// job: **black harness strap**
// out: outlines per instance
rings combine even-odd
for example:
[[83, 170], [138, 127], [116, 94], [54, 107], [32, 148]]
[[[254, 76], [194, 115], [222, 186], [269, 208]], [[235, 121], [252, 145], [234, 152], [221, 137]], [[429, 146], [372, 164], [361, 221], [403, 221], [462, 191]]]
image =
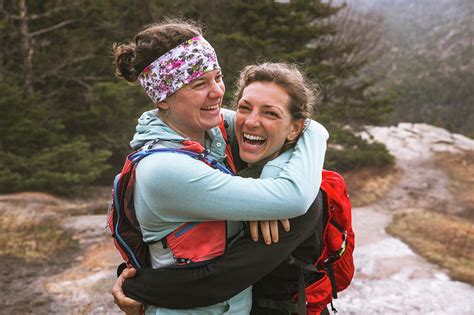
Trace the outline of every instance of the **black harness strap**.
[[312, 264], [308, 264], [301, 260], [291, 255], [287, 259], [287, 263], [292, 264], [298, 267], [299, 271], [298, 278], [298, 315], [306, 315], [306, 303], [307, 305], [306, 298], [305, 288], [304, 269], [312, 272], [317, 272], [317, 268]]
[[306, 315], [306, 303], [305, 284], [303, 267], [301, 265], [299, 269], [298, 284], [298, 314], [301, 315]]
[[263, 298], [259, 298], [254, 302], [256, 306], [261, 308], [277, 310], [281, 312], [288, 312], [288, 314], [293, 314], [298, 313], [298, 308], [296, 303], [289, 301], [280, 301], [272, 299]]
[[335, 299], [337, 299], [337, 294], [335, 278], [333, 269], [331, 264], [328, 264], [326, 268], [328, 275], [330, 279], [332, 290], [332, 297]]

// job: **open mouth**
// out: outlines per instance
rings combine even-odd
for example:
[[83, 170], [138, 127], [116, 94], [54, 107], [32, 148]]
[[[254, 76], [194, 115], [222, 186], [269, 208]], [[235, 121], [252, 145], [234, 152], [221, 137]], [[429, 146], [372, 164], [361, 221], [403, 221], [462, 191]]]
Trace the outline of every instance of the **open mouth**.
[[256, 147], [259, 146], [263, 145], [266, 141], [267, 140], [263, 137], [258, 135], [254, 135], [246, 133], [244, 133], [242, 134], [243, 138], [243, 142], [248, 145]]
[[207, 111], [211, 111], [214, 110], [219, 109], [219, 104], [214, 104], [216, 105], [213, 105], [201, 108], [201, 110]]

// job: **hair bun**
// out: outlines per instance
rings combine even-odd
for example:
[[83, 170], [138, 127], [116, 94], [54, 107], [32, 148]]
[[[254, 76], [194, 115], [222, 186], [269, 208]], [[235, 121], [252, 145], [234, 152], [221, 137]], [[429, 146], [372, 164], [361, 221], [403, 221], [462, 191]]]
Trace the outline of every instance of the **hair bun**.
[[134, 67], [135, 51], [136, 46], [134, 43], [122, 44], [120, 45], [116, 43], [113, 46], [114, 59], [114, 63], [116, 68], [115, 74], [119, 77], [124, 77], [127, 81], [131, 82], [135, 82], [137, 79], [139, 74], [137, 74]]

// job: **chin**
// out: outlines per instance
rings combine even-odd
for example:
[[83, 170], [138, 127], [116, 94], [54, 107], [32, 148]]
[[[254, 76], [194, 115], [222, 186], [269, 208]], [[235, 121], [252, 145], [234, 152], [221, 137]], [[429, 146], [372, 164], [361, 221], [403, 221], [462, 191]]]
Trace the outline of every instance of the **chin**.
[[255, 164], [262, 160], [263, 158], [263, 157], [242, 153], [244, 154], [240, 154], [240, 157], [245, 163], [250, 164]]

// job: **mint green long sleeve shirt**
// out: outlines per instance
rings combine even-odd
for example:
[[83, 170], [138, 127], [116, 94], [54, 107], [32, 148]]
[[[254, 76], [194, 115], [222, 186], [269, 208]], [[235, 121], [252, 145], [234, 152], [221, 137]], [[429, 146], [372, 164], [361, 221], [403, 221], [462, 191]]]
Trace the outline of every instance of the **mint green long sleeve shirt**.
[[[239, 221], [291, 218], [304, 214], [314, 200], [319, 189], [328, 133], [322, 125], [312, 121], [303, 135], [299, 140], [289, 160], [289, 153], [280, 155], [263, 169], [262, 176], [268, 172], [270, 178], [261, 179], [243, 178], [224, 174], [188, 156], [176, 153], [160, 153], [148, 156], [139, 163], [136, 172], [136, 182], [134, 194], [135, 209], [145, 242], [158, 241], [186, 222], [217, 220], [228, 220], [228, 236], [233, 236], [238, 231]], [[252, 298], [251, 286], [227, 301], [206, 307], [189, 310], [174, 310], [151, 306], [147, 307], [146, 314], [237, 314], [242, 315], [250, 312]], [[158, 119], [155, 110], [143, 114], [139, 121], [137, 131], [131, 143], [132, 147], [138, 147], [158, 138], [178, 141], [184, 139]], [[216, 127], [207, 132], [206, 146], [211, 152], [211, 156], [221, 163], [225, 157], [225, 141]], [[165, 266], [173, 258], [164, 250], [151, 246], [152, 261]], [[229, 123], [228, 134], [235, 142], [234, 127], [234, 111], [223, 110], [224, 117]], [[275, 169], [275, 165], [281, 165], [284, 169]]]
[[[136, 212], [146, 241], [158, 241], [185, 222], [216, 220], [247, 221], [292, 218], [304, 214], [314, 200], [321, 182], [321, 175], [324, 159], [328, 134], [325, 128], [313, 120], [308, 127], [297, 142], [291, 158], [277, 177], [261, 179], [244, 178], [224, 174], [186, 155], [175, 153], [162, 153], [151, 155], [143, 159], [137, 167], [135, 193], [134, 199]], [[224, 111], [226, 118], [233, 129], [234, 112]], [[162, 132], [162, 136], [169, 137], [174, 133], [176, 138], [181, 137], [170, 129]], [[225, 150], [225, 141], [219, 146]]]

